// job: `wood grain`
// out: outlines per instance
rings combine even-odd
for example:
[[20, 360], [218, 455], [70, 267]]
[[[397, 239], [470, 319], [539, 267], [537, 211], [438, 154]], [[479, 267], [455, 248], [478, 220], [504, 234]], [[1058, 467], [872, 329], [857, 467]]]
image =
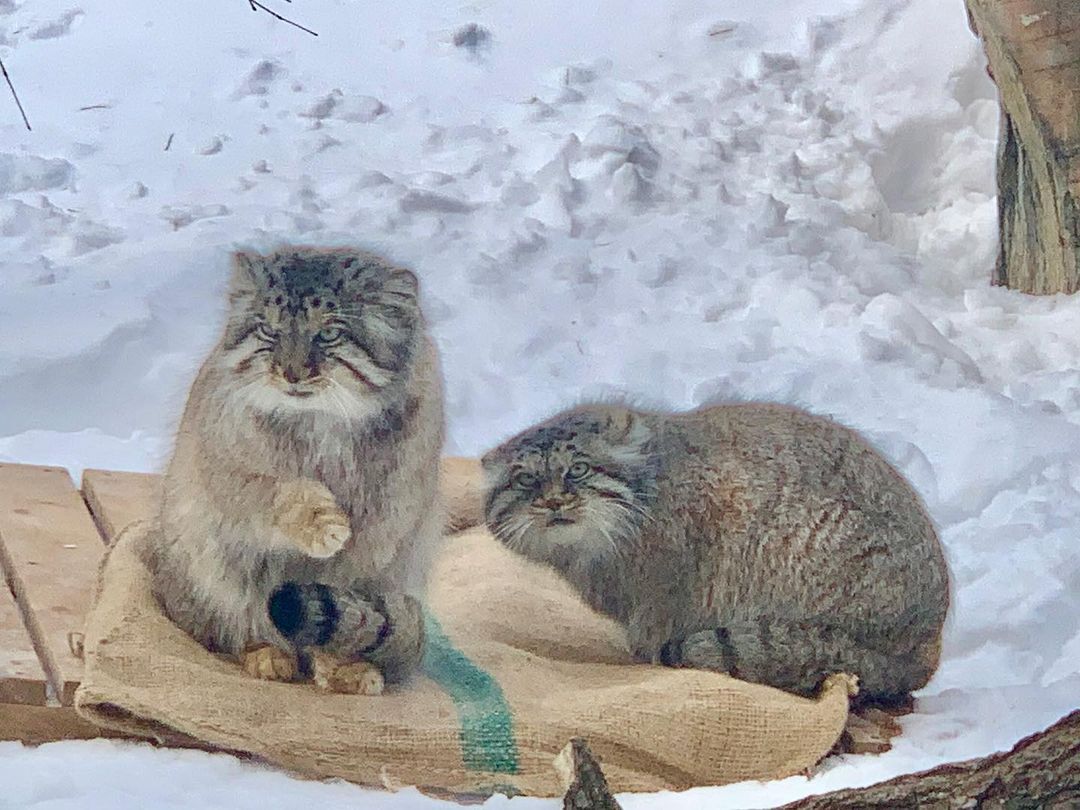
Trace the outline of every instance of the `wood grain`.
[[145, 519], [151, 516], [157, 496], [160, 477], [154, 474], [122, 472], [94, 469], [88, 469], [83, 472], [82, 485], [83, 496], [104, 540], [111, 543], [118, 533], [133, 521]]
[[1080, 4], [1075, 0], [966, 0], [970, 24], [982, 40], [991, 72], [999, 91], [1002, 112], [997, 163], [999, 223], [999, 251], [993, 282], [1029, 293], [1042, 294], [1080, 292]]
[[0, 740], [16, 740], [28, 745], [33, 745], [62, 740], [120, 736], [100, 728], [78, 716], [72, 706], [37, 706], [0, 702]]
[[[0, 704], [9, 703], [43, 706], [46, 702], [46, 676], [24, 626], [22, 617], [12, 594], [6, 585], [0, 585]], [[4, 736], [3, 727], [0, 723], [0, 737]]]
[[22, 609], [26, 628], [36, 648], [48, 682], [63, 705], [68, 705], [82, 675], [82, 662], [69, 648], [69, 633], [80, 632], [91, 601], [98, 564], [104, 550], [100, 536], [79, 493], [74, 487], [66, 471], [58, 468], [8, 464], [0, 464], [0, 551], [8, 584]]

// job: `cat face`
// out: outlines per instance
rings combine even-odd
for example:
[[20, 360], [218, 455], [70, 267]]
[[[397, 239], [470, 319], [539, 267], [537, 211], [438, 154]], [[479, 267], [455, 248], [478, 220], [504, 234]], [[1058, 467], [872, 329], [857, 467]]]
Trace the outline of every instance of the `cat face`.
[[265, 412], [324, 411], [350, 417], [374, 410], [382, 394], [404, 378], [415, 355], [421, 328], [416, 279], [409, 271], [392, 266], [374, 255], [342, 249], [288, 248], [265, 255], [241, 252], [234, 255], [230, 316], [221, 348], [221, 360], [235, 388], [252, 408]]
[[652, 431], [639, 416], [624, 408], [597, 406], [569, 410], [521, 434], [486, 454], [482, 459], [487, 484], [486, 521], [491, 531], [507, 546], [537, 561], [585, 561], [609, 554], [617, 554], [647, 520], [655, 490], [656, 464], [652, 448]]

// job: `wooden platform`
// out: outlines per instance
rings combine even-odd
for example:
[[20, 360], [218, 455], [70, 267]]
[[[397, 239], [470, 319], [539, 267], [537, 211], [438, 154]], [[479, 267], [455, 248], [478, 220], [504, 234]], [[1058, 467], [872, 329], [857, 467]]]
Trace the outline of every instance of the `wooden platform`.
[[[97, 728], [79, 719], [70, 704], [81, 677], [82, 665], [77, 644], [84, 616], [92, 597], [97, 569], [108, 538], [112, 536], [118, 521], [148, 513], [155, 476], [87, 470], [83, 480], [84, 492], [77, 490], [65, 469], [0, 463], [0, 569], [7, 587], [0, 590], [0, 739], [18, 739], [31, 744], [51, 740], [101, 736]], [[121, 488], [126, 494], [114, 510], [109, 508], [109, 495]], [[96, 505], [93, 512], [88, 505], [90, 498]], [[110, 527], [104, 535], [97, 526]]]
[[[0, 740], [20, 740], [29, 743], [103, 736], [98, 728], [78, 718], [71, 704], [82, 673], [79, 645], [84, 617], [92, 599], [98, 567], [107, 544], [129, 523], [148, 516], [153, 508], [157, 475], [87, 469], [79, 490], [63, 468], [0, 463], [0, 571], [7, 586], [0, 589]], [[476, 460], [448, 458], [443, 461], [445, 478], [455, 484], [446, 492], [451, 530], [479, 522], [478, 470]]]

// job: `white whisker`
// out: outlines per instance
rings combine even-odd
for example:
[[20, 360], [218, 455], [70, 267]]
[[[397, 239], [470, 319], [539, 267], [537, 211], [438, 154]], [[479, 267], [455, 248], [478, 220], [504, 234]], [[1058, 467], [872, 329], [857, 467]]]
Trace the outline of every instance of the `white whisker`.
[[[325, 389], [323, 393], [326, 397], [336, 408], [340, 415], [343, 422], [350, 421], [347, 404], [342, 394], [335, 388], [331, 387]], [[328, 381], [336, 384], [336, 381], [330, 380]]]
[[497, 524], [494, 528], [494, 535], [511, 550], [520, 552], [521, 548], [520, 543], [528, 529], [533, 526], [533, 522], [528, 516], [520, 515], [513, 515], [508, 519]]
[[621, 549], [612, 531], [611, 518], [615, 516], [603, 501], [598, 503], [595, 499], [585, 502], [583, 510], [589, 519], [590, 528], [597, 532], [606, 543], [610, 552], [621, 557]]

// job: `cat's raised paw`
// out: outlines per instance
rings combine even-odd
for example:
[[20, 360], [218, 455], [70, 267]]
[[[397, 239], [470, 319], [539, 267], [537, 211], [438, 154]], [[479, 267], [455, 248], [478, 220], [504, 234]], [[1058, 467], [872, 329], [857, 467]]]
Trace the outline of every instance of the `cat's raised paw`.
[[321, 558], [331, 557], [343, 548], [351, 538], [351, 530], [348, 516], [338, 505], [330, 491], [321, 483], [310, 480], [298, 480], [279, 485], [273, 504], [274, 525], [296, 545], [312, 557]]
[[245, 651], [241, 657], [241, 663], [246, 673], [252, 677], [263, 680], [278, 681], [290, 681], [295, 677], [297, 670], [297, 663], [295, 658], [290, 654], [272, 645], [264, 645]]

